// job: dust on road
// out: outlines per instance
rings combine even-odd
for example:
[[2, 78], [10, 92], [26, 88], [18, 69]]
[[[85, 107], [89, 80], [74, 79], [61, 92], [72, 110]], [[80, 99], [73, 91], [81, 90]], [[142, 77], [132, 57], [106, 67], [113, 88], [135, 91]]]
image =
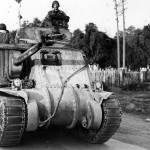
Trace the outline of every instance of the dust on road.
[[143, 116], [135, 115], [127, 113], [123, 113], [121, 126], [120, 127], [117, 132], [113, 137], [114, 139], [135, 145], [136, 145], [150, 149], [150, 122], [146, 122], [145, 117]]

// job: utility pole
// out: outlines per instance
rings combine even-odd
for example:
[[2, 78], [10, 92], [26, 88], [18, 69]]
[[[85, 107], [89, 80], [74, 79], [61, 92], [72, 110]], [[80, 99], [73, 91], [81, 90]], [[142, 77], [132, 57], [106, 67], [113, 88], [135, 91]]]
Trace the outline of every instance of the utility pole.
[[118, 63], [118, 69], [120, 69], [120, 46], [119, 33], [119, 25], [118, 12], [118, 5], [116, 0], [114, 0], [115, 2], [116, 18], [117, 24], [117, 55], [118, 61], [117, 59]]
[[125, 0], [122, 0], [122, 7], [123, 21], [123, 68], [125, 68], [126, 64], [126, 59], [125, 54], [126, 56], [125, 43], [125, 16], [124, 12], [125, 8], [124, 10], [124, 4]]

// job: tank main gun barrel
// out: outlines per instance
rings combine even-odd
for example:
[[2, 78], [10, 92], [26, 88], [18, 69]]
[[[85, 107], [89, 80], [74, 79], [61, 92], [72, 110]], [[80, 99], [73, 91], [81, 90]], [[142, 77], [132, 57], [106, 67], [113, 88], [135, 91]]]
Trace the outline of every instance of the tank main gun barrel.
[[18, 66], [19, 65], [28, 58], [34, 54], [41, 49], [42, 45], [41, 43], [38, 43], [36, 44], [32, 47], [30, 48], [22, 54], [16, 58], [14, 58], [14, 62], [13, 62], [15, 66]]

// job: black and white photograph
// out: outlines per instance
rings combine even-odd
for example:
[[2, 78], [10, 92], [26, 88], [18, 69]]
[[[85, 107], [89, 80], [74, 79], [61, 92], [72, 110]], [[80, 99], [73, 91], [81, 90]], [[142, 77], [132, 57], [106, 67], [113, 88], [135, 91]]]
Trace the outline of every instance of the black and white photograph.
[[0, 150], [150, 150], [150, 0], [0, 0]]

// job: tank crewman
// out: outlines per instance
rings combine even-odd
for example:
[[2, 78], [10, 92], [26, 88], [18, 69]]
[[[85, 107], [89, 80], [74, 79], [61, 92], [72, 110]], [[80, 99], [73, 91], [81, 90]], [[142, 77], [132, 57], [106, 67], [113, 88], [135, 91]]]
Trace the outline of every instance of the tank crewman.
[[47, 20], [51, 21], [49, 20], [51, 20], [51, 16], [55, 15], [60, 16], [66, 16], [66, 15], [63, 11], [59, 10], [60, 5], [58, 1], [53, 1], [52, 5], [52, 9], [54, 10], [49, 11], [47, 15], [43, 21], [42, 22], [40, 26], [42, 27], [43, 25], [46, 21]]
[[7, 29], [6, 25], [2, 23], [0, 25], [0, 43], [8, 44], [9, 42], [9, 31]]

